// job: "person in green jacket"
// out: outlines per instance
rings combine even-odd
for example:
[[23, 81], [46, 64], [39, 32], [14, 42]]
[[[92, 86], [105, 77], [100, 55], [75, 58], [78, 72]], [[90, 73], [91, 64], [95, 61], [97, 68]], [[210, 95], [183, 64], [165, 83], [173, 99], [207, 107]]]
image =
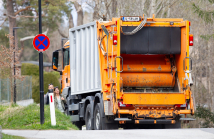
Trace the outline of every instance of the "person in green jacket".
[[63, 98], [65, 97], [61, 95], [58, 87], [55, 87], [54, 90], [54, 104], [56, 109], [58, 109], [63, 113], [65, 113], [65, 104], [63, 103], [66, 103], [66, 98]]

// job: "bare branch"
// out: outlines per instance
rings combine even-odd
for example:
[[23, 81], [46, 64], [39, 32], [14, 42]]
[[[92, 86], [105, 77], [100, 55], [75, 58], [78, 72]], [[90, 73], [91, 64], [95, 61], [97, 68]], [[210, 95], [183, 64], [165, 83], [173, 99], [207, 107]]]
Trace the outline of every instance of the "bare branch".
[[[166, 5], [167, 6], [171, 7], [173, 5], [178, 1], [180, 0], [175, 0], [170, 4], [166, 4], [162, 3], [161, 7], [158, 9], [155, 15], [158, 15], [161, 11], [165, 9]], [[164, 10], [163, 12], [165, 12]]]
[[[109, 2], [110, 3], [106, 5], [107, 8], [111, 5], [112, 1], [112, 0]], [[106, 1], [106, 3], [107, 3], [107, 2]]]
[[[36, 36], [28, 36], [20, 39], [21, 42], [31, 39], [32, 39]], [[47, 28], [47, 30], [43, 33], [41, 34], [47, 35], [49, 28]]]
[[87, 2], [86, 3], [87, 5], [94, 9], [96, 7], [94, 6], [93, 6]]
[[0, 26], [1, 27], [8, 18], [9, 17], [6, 17]]
[[38, 18], [38, 16], [27, 16], [23, 15], [14, 17], [15, 16], [8, 15], [9, 17], [14, 18], [24, 17], [27, 18]]
[[24, 11], [28, 10], [32, 7], [30, 6], [28, 6], [24, 8], [17, 11], [15, 14], [16, 15], [21, 12]]
[[61, 36], [65, 38], [68, 38], [67, 34], [66, 36], [58, 27], [58, 31]]

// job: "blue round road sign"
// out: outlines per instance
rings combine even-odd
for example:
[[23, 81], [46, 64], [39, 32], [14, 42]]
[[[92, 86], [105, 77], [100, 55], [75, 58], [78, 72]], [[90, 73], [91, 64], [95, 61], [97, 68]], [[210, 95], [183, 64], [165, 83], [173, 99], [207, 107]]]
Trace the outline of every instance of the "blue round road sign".
[[40, 34], [36, 36], [35, 37], [33, 41], [33, 45], [36, 50], [42, 52], [40, 51], [44, 51], [48, 49], [50, 44], [50, 40], [49, 39], [46, 35], [42, 34]]

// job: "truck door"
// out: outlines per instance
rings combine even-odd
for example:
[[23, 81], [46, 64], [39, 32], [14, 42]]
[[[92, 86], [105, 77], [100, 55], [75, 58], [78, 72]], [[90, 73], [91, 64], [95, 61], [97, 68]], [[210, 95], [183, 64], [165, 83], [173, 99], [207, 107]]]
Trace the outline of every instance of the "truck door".
[[69, 48], [65, 48], [64, 50], [63, 48], [63, 63], [62, 78], [62, 91], [63, 89], [64, 88], [68, 86], [70, 86], [70, 74], [69, 70], [70, 72], [69, 57]]

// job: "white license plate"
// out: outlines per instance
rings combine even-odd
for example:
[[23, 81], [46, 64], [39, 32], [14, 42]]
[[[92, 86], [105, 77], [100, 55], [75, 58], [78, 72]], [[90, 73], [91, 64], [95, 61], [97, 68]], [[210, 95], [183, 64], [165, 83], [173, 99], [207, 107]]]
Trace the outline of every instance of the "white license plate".
[[122, 20], [125, 21], [140, 21], [140, 18], [138, 17], [122, 17]]

